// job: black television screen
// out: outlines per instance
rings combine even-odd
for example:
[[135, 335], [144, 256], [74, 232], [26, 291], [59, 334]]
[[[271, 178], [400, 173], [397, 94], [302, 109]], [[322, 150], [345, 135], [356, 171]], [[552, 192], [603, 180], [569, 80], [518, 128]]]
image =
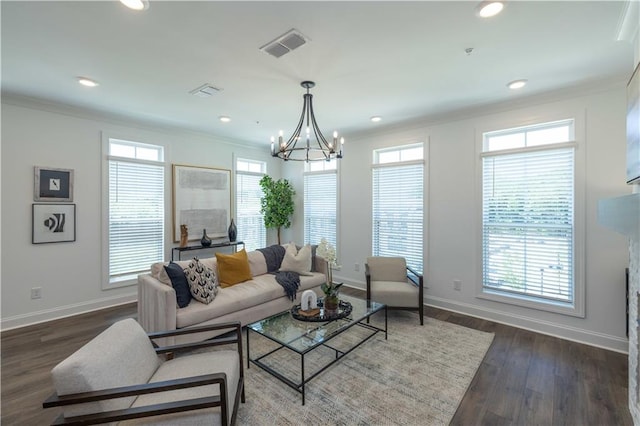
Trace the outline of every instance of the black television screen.
[[627, 87], [627, 99], [628, 101], [627, 112], [627, 184], [640, 184], [640, 64], [638, 64]]

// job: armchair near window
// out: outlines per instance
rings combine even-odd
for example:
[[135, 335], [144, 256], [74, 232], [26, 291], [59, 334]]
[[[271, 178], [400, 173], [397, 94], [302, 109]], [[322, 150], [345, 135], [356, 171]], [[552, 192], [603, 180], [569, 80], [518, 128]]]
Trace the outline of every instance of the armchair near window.
[[420, 323], [423, 326], [424, 306], [423, 275], [419, 274], [406, 265], [405, 257], [377, 257], [368, 257], [365, 266], [367, 300], [383, 303], [390, 309], [418, 310]]
[[[120, 424], [188, 425], [203, 424], [227, 426], [234, 423], [240, 400], [245, 401], [243, 377], [241, 328], [240, 322], [235, 322], [146, 334], [143, 328], [133, 319], [129, 318], [116, 323], [57, 365], [52, 371], [55, 392], [43, 404], [44, 408], [63, 406], [65, 411], [54, 421], [54, 425], [83, 425], [116, 422]], [[153, 339], [213, 330], [227, 333], [220, 337], [196, 343], [161, 347], [152, 343]], [[223, 349], [184, 355], [178, 355], [181, 351], [220, 345], [235, 345], [235, 350]], [[164, 360], [161, 354], [177, 355]]]

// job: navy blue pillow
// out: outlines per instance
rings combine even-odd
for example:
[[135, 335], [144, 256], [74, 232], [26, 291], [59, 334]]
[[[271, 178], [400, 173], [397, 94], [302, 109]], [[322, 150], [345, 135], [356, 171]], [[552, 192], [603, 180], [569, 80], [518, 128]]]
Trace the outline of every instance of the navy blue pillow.
[[169, 265], [165, 266], [165, 270], [171, 281], [173, 287], [176, 293], [177, 303], [180, 308], [188, 306], [192, 297], [187, 279], [182, 268], [176, 263], [170, 261]]

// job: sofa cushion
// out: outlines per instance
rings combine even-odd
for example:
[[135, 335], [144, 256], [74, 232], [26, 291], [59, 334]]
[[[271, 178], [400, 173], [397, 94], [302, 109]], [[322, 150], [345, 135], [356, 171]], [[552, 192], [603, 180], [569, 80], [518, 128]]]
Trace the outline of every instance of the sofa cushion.
[[286, 246], [285, 254], [280, 267], [280, 271], [286, 271], [295, 272], [302, 275], [311, 275], [311, 245], [305, 245], [298, 251], [295, 245], [291, 243]]
[[[157, 279], [161, 282], [167, 285], [171, 286], [172, 284], [170, 279], [166, 272], [164, 267], [170, 263], [168, 262], [158, 262], [151, 265], [151, 276]], [[184, 261], [178, 261], [174, 262], [183, 269], [187, 267], [190, 261], [186, 260]]]
[[196, 257], [192, 260], [184, 271], [188, 282], [190, 291], [193, 298], [203, 303], [208, 304], [213, 301], [218, 291], [218, 282], [215, 274], [210, 268], [205, 265]]
[[240, 251], [229, 255], [220, 253], [216, 253], [217, 264], [218, 268], [219, 280], [221, 287], [225, 288], [251, 279], [252, 277], [247, 255], [246, 251], [243, 249]]
[[[152, 377], [159, 365], [159, 361], [151, 342], [142, 328], [134, 319], [130, 318], [115, 323], [56, 366], [52, 371], [54, 387], [58, 395], [63, 395], [145, 383]], [[71, 406], [65, 409], [65, 416], [85, 414], [92, 412], [105, 411], [128, 408], [136, 398], [129, 397]]]
[[163, 266], [166, 272], [171, 281], [171, 284], [176, 293], [177, 304], [179, 308], [183, 308], [187, 306], [191, 300], [192, 296], [189, 284], [183, 268], [174, 262], [170, 262], [167, 266]]
[[268, 273], [267, 266], [265, 258], [263, 254], [257, 250], [247, 252], [247, 255], [251, 273], [252, 277]]

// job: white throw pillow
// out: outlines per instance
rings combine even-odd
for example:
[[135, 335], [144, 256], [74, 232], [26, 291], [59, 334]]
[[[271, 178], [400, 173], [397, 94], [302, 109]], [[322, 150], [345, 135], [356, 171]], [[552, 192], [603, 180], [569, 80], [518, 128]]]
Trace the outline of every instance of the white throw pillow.
[[311, 275], [311, 245], [305, 245], [298, 251], [295, 244], [291, 243], [286, 246], [285, 254], [279, 271], [288, 271], [295, 272], [301, 275]]

